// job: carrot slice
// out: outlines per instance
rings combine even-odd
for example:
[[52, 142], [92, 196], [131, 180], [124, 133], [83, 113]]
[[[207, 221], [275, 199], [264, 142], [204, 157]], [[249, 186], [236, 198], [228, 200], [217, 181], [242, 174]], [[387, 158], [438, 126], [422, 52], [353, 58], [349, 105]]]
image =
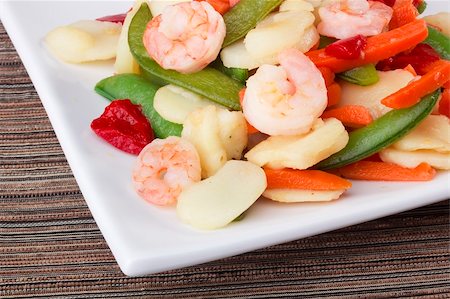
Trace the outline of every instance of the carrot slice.
[[333, 106], [339, 103], [341, 98], [341, 88], [339, 84], [335, 83], [333, 83], [327, 87], [327, 91], [328, 101], [327, 107]]
[[223, 15], [230, 10], [231, 7], [230, 2], [229, 0], [195, 0], [200, 2], [202, 1], [206, 1], [213, 6], [214, 9], [222, 15]]
[[440, 60], [432, 65], [430, 70], [419, 79], [412, 82], [398, 91], [381, 100], [382, 105], [396, 109], [406, 108], [412, 106], [421, 100], [421, 98], [430, 93], [436, 90], [450, 80], [450, 61]]
[[324, 49], [316, 50], [305, 53], [317, 67], [328, 67], [335, 73], [341, 72], [371, 63], [375, 63], [393, 56], [409, 49], [426, 39], [428, 31], [425, 21], [419, 19], [405, 25], [387, 32], [371, 37], [367, 38], [367, 45], [364, 51], [364, 55], [358, 59], [350, 60], [340, 59], [326, 54]]
[[450, 89], [444, 89], [444, 90], [442, 93], [442, 97], [439, 103], [439, 113], [443, 115], [445, 115], [450, 118]]
[[360, 161], [337, 169], [337, 172], [344, 177], [349, 179], [360, 180], [383, 181], [427, 181], [433, 179], [436, 174], [436, 170], [426, 163], [422, 163], [414, 168], [407, 168], [391, 163], [367, 161]]
[[352, 183], [338, 176], [319, 170], [298, 170], [286, 168], [275, 170], [275, 169], [264, 168], [267, 180], [267, 189], [290, 189], [313, 190], [336, 190], [349, 189], [352, 185]]
[[406, 24], [414, 21], [419, 14], [417, 8], [413, 4], [411, 0], [396, 0], [393, 9], [393, 14], [391, 20], [388, 27], [392, 30], [392, 29], [400, 27]]
[[322, 75], [324, 79], [325, 83], [325, 84], [327, 87], [334, 83], [335, 75], [331, 70], [330, 68], [326, 67], [318, 67], [318, 68]]
[[347, 105], [329, 110], [323, 112], [322, 118], [335, 118], [341, 121], [345, 126], [354, 128], [358, 128], [370, 124], [373, 120], [369, 110], [366, 107], [358, 105]]

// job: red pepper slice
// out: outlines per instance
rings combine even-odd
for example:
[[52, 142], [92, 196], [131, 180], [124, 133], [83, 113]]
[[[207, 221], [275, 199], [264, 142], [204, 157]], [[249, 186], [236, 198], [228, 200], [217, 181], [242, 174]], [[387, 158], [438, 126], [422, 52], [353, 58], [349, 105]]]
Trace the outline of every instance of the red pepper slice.
[[[388, 6], [393, 7], [396, 1], [397, 0], [371, 0], [374, 1], [380, 2]], [[418, 0], [413, 0], [416, 1]]]
[[123, 24], [127, 15], [128, 12], [129, 12], [133, 9], [131, 7], [128, 11], [127, 13], [113, 15], [110, 15], [102, 17], [96, 19], [97, 21], [110, 22], [118, 23]]
[[439, 54], [430, 46], [426, 44], [419, 44], [411, 50], [406, 52], [401, 53], [385, 60], [380, 61], [376, 66], [377, 70], [385, 71], [397, 69], [402, 69], [406, 67], [410, 64], [414, 69], [418, 75], [422, 75], [426, 73], [429, 66], [436, 61], [440, 59]]
[[104, 113], [98, 118], [92, 121], [91, 126], [92, 130], [100, 137], [117, 148], [128, 153], [138, 155], [143, 148], [154, 139], [153, 131], [149, 122], [146, 117], [142, 114], [140, 106], [132, 104], [130, 100], [126, 99], [124, 100], [115, 100], [106, 107]]
[[331, 56], [341, 59], [358, 59], [362, 54], [367, 44], [367, 38], [362, 35], [358, 35], [353, 37], [337, 41], [325, 47], [325, 53]]

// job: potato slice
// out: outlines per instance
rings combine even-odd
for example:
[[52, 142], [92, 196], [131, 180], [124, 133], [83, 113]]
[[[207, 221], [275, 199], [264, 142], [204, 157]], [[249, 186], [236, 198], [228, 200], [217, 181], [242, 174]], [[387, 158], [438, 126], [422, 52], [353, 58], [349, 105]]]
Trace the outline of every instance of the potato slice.
[[312, 131], [306, 134], [298, 136], [272, 136], [258, 144], [245, 155], [248, 160], [260, 166], [267, 166], [274, 169], [278, 169], [287, 167], [297, 169], [306, 169], [325, 159], [345, 147], [348, 141], [348, 134], [341, 122], [335, 118], [330, 118], [323, 121], [320, 118], [316, 123]]
[[193, 0], [151, 0], [150, 3], [150, 9], [153, 16], [156, 16], [162, 13], [166, 6], [174, 5], [178, 3], [191, 1]]
[[287, 203], [310, 202], [324, 202], [334, 200], [339, 198], [345, 191], [345, 189], [340, 190], [324, 191], [309, 190], [287, 189], [267, 189], [263, 194], [263, 196], [269, 199], [280, 202]]
[[214, 176], [193, 185], [182, 192], [178, 198], [177, 205], [177, 214], [182, 221], [195, 227], [201, 229], [217, 229], [225, 226], [231, 222], [249, 208], [260, 196], [264, 191], [267, 185], [264, 171], [259, 167], [249, 162], [230, 160]]
[[379, 81], [373, 85], [367, 86], [362, 86], [343, 81], [339, 82], [342, 88], [341, 95], [341, 100], [338, 106], [349, 105], [359, 105], [367, 107], [371, 113], [371, 114], [374, 119], [378, 118], [388, 112], [392, 109], [381, 104], [381, 100], [387, 96], [397, 91], [407, 85], [414, 77], [410, 72], [399, 69], [397, 70], [382, 72], [378, 71]]
[[250, 55], [245, 46], [243, 39], [242, 39], [226, 47], [221, 51], [220, 56], [224, 66], [231, 68], [254, 69], [264, 64], [276, 64], [277, 60], [273, 57], [266, 57], [258, 59], [255, 58]]
[[427, 23], [434, 26], [439, 28], [443, 34], [448, 35], [446, 36], [450, 37], [450, 13], [448, 12], [439, 12], [439, 13], [432, 15], [427, 16], [423, 18]]
[[183, 124], [188, 115], [192, 112], [210, 105], [221, 107], [221, 106], [199, 95], [181, 87], [173, 85], [167, 85], [160, 88], [156, 93], [154, 99], [154, 109], [165, 119], [174, 123]]
[[306, 1], [302, 0], [286, 0], [279, 6], [279, 11], [283, 12], [284, 11], [306, 11], [313, 12], [314, 10], [314, 6], [310, 3]]
[[405, 151], [399, 150], [392, 148], [388, 148], [379, 152], [380, 157], [382, 161], [387, 162], [394, 163], [401, 166], [409, 168], [413, 168], [417, 167], [421, 163], [427, 163], [433, 167], [437, 169], [450, 170], [450, 152], [444, 153], [440, 153], [433, 150], [427, 150]]
[[69, 63], [79, 63], [111, 59], [116, 56], [118, 42], [121, 31], [122, 25], [116, 23], [91, 20], [84, 20], [69, 25], [56, 28], [47, 34], [45, 41], [52, 53], [62, 60]]
[[245, 119], [241, 111], [235, 111], [231, 112], [227, 110], [223, 109], [218, 109], [217, 112], [219, 124], [219, 132], [220, 138], [227, 154], [227, 159], [237, 159], [237, 160], [241, 159], [243, 152], [247, 145], [248, 140], [247, 129], [247, 125]]

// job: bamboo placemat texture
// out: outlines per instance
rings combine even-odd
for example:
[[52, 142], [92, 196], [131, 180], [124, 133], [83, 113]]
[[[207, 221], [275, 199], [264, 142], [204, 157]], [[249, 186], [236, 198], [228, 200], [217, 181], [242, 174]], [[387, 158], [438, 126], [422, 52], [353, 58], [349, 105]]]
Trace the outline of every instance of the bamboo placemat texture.
[[449, 201], [443, 202], [393, 216], [309, 238], [201, 265], [140, 278], [127, 278], [120, 271], [86, 205], [34, 88], [4, 29], [0, 26], [0, 298], [23, 297], [104, 298], [137, 296], [154, 298], [195, 297], [209, 298], [316, 297], [384, 297], [389, 298], [403, 296], [450, 297], [449, 236]]

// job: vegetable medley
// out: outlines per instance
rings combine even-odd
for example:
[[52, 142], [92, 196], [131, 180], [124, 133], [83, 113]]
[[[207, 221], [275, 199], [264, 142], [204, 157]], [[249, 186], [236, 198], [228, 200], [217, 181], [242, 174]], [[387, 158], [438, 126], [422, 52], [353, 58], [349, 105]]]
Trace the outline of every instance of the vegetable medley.
[[138, 156], [131, 178], [138, 195], [150, 203], [158, 205], [174, 205], [181, 221], [201, 229], [218, 229], [237, 219], [260, 197], [284, 203], [316, 202], [336, 200], [352, 186], [350, 180], [399, 181], [425, 181], [433, 179], [437, 171], [450, 169], [450, 20], [448, 12], [420, 18], [427, 5], [424, 0], [199, 0], [154, 1], [138, 0], [127, 13], [82, 21], [55, 29], [47, 35], [46, 42], [52, 52], [66, 63], [81, 63], [115, 58], [114, 66], [116, 74], [97, 83], [94, 90], [111, 102], [102, 115], [92, 121], [91, 128], [100, 137], [119, 149]]

